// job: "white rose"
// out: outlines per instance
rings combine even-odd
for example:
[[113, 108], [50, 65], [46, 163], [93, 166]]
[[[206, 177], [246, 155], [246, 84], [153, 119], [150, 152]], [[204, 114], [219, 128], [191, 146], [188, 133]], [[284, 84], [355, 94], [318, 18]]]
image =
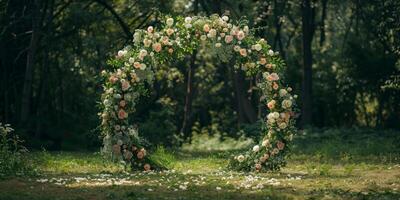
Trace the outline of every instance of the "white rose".
[[285, 89], [281, 89], [279, 90], [279, 94], [282, 98], [283, 97], [287, 95], [287, 91]]
[[168, 26], [172, 26], [174, 22], [173, 18], [168, 18], [166, 21], [166, 23]]
[[255, 145], [253, 148], [253, 152], [258, 152], [260, 148], [259, 145]]
[[135, 62], [134, 58], [132, 57], [129, 58], [129, 63], [132, 64]]
[[291, 107], [292, 105], [292, 101], [287, 99], [286, 99], [282, 101], [282, 108], [287, 109]]
[[192, 18], [190, 17], [186, 17], [184, 21], [186, 22], [184, 23], [190, 24], [192, 20]]
[[139, 51], [141, 52], [139, 53], [140, 57], [145, 58], [143, 57], [147, 56], [147, 51], [143, 49]]
[[254, 48], [256, 51], [260, 51], [262, 48], [262, 46], [260, 44], [256, 44], [255, 46], [254, 44]]
[[229, 19], [229, 17], [227, 16], [223, 16], [222, 18], [226, 23]]
[[268, 53], [269, 56], [273, 56], [274, 54], [273, 50], [269, 50]]
[[223, 45], [220, 43], [216, 43], [215, 46], [217, 48], [219, 48]]
[[266, 147], [267, 145], [268, 147], [269, 141], [267, 138], [266, 141], [265, 139], [262, 143], [262, 146]]
[[287, 126], [287, 124], [283, 122], [278, 125], [280, 129], [285, 129]]
[[242, 155], [239, 155], [237, 158], [237, 159], [239, 162], [243, 162], [245, 159], [246, 158]]
[[273, 112], [272, 115], [273, 113], [273, 118], [276, 119], [278, 119], [280, 115], [279, 114], [278, 112]]
[[118, 56], [121, 57], [125, 56], [127, 53], [127, 51], [125, 50], [122, 50], [118, 51]]
[[146, 64], [142, 63], [140, 67], [141, 70], [145, 70], [146, 68]]

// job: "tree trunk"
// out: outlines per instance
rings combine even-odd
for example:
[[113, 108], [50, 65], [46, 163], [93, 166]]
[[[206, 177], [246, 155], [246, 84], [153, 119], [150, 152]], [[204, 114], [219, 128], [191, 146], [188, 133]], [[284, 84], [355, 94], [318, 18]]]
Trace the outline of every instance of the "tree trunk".
[[235, 92], [237, 103], [237, 108], [239, 120], [239, 123], [254, 123], [257, 119], [257, 114], [251, 102], [246, 96], [246, 90], [243, 84], [245, 82], [243, 76], [239, 73], [241, 72], [237, 72], [235, 73], [234, 74], [234, 82]]
[[187, 136], [190, 129], [191, 122], [190, 122], [192, 106], [193, 94], [193, 80], [195, 68], [195, 64], [197, 52], [197, 50], [195, 50], [192, 55], [191, 58], [191, 62], [189, 66], [188, 65], [187, 77], [186, 81], [187, 79], [186, 95], [185, 99], [184, 116], [182, 124], [181, 131], [180, 132], [185, 136]]
[[26, 123], [30, 113], [31, 99], [32, 83], [34, 68], [36, 52], [38, 44], [40, 27], [40, 15], [39, 17], [40, 8], [39, 3], [33, 0], [32, 5], [33, 3], [32, 24], [32, 31], [30, 43], [29, 48], [27, 55], [27, 59], [25, 73], [23, 90], [21, 103], [21, 123], [24, 124]]
[[302, 88], [303, 86], [302, 93], [302, 123], [301, 123], [303, 127], [312, 124], [312, 49], [311, 49], [313, 30], [313, 23], [311, 3], [310, 0], [304, 0], [302, 4], [302, 19], [303, 53], [303, 79]]

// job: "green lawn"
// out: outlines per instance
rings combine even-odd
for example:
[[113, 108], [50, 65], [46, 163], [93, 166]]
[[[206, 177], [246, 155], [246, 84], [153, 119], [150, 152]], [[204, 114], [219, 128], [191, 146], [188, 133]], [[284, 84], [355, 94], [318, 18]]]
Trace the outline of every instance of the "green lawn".
[[271, 173], [243, 173], [233, 172], [226, 169], [227, 161], [226, 157], [232, 152], [192, 152], [180, 150], [174, 152], [175, 157], [170, 171], [144, 173], [140, 172], [125, 173], [123, 166], [103, 160], [97, 153], [53, 152], [38, 152], [30, 154], [30, 159], [37, 167], [39, 175], [33, 176], [10, 177], [0, 181], [0, 199], [14, 200], [27, 199], [176, 199], [400, 199], [400, 156], [397, 146], [398, 132], [395, 136], [388, 134], [383, 141], [372, 133], [353, 136], [325, 133], [324, 136], [306, 135], [297, 138], [293, 155], [288, 161], [288, 165], [279, 172]]

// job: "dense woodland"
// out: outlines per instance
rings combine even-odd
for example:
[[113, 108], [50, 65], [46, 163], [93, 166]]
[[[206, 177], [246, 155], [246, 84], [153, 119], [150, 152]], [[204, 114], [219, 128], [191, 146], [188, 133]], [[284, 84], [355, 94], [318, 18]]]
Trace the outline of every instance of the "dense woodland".
[[[392, 129], [400, 129], [400, 0], [351, 0], [347, 1], [329, 0], [212, 0], [65, 0], [0, 0], [0, 122], [12, 124], [30, 147], [56, 149], [94, 148], [100, 146], [98, 105], [102, 91], [100, 74], [107, 66], [107, 60], [115, 55], [117, 51], [132, 41], [134, 29], [143, 29], [150, 25], [157, 27], [162, 16], [226, 14], [234, 21], [245, 17], [257, 36], [266, 38], [270, 45], [281, 54], [287, 65], [285, 78], [299, 96], [301, 113], [298, 122], [298, 127], [360, 127]], [[247, 79], [241, 72], [235, 72], [229, 63], [222, 63], [209, 52], [199, 50], [193, 55], [164, 67], [158, 72], [154, 89], [150, 91], [148, 96], [142, 99], [135, 115], [141, 135], [153, 144], [177, 145], [190, 138], [193, 133], [221, 134], [236, 137], [244, 133], [248, 136], [259, 137], [257, 119], [267, 111], [264, 105], [260, 105], [257, 90], [253, 90], [255, 80]]]

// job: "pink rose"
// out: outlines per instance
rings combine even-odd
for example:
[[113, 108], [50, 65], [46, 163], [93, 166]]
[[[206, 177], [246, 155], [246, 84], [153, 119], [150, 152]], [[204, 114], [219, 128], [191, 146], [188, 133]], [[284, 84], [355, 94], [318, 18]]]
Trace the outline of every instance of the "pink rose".
[[261, 170], [262, 167], [261, 164], [257, 163], [256, 165], [255, 163], [255, 168], [257, 171]]
[[243, 57], [247, 56], [247, 50], [245, 49], [240, 49], [240, 51], [239, 51], [241, 56], [245, 56]]
[[121, 100], [119, 104], [121, 107], [125, 107], [126, 105], [126, 101], [125, 100]]
[[158, 52], [157, 53], [161, 51], [162, 49], [162, 47], [160, 43], [155, 43], [154, 45], [153, 43], [152, 49], [153, 47], [154, 51]]
[[120, 109], [118, 113], [118, 118], [120, 119], [124, 119], [128, 117], [128, 113], [127, 113], [122, 109]]
[[152, 26], [149, 26], [147, 29], [148, 32], [151, 33], [152, 33], [154, 29], [153, 28]]
[[206, 24], [203, 26], [203, 30], [206, 32], [209, 32], [210, 30], [210, 28], [208, 24]]
[[130, 87], [130, 86], [129, 82], [123, 79], [122, 81], [121, 79], [121, 86], [123, 91], [125, 91], [129, 89]]
[[114, 84], [114, 83], [118, 81], [118, 78], [113, 75], [111, 77], [110, 75], [109, 81]]
[[151, 166], [149, 164], [145, 164], [144, 166], [144, 170], [147, 171], [151, 170]]
[[233, 40], [233, 36], [229, 35], [225, 37], [225, 42], [227, 43], [231, 43]]
[[283, 150], [285, 146], [285, 143], [281, 142], [283, 141], [278, 141], [277, 143], [277, 147], [279, 150]]
[[261, 59], [260, 57], [260, 63], [261, 65], [265, 65], [267, 61], [266, 62], [266, 58], [262, 57]]
[[167, 35], [169, 36], [173, 34], [174, 32], [174, 30], [170, 28], [166, 30]]
[[141, 67], [141, 63], [137, 62], [134, 62], [134, 66], [137, 70], [138, 69]]
[[137, 154], [137, 158], [139, 159], [143, 159], [144, 158], [144, 154], [143, 151], [139, 151]]
[[279, 86], [276, 82], [273, 82], [273, 89], [276, 90], [280, 87]]
[[270, 103], [269, 101], [267, 105], [269, 109], [273, 109], [275, 107], [276, 101], [275, 100], [271, 100]]
[[246, 34], [242, 31], [239, 31], [236, 36], [237, 36], [237, 38], [239, 41], [243, 39], [244, 39], [245, 35]]

